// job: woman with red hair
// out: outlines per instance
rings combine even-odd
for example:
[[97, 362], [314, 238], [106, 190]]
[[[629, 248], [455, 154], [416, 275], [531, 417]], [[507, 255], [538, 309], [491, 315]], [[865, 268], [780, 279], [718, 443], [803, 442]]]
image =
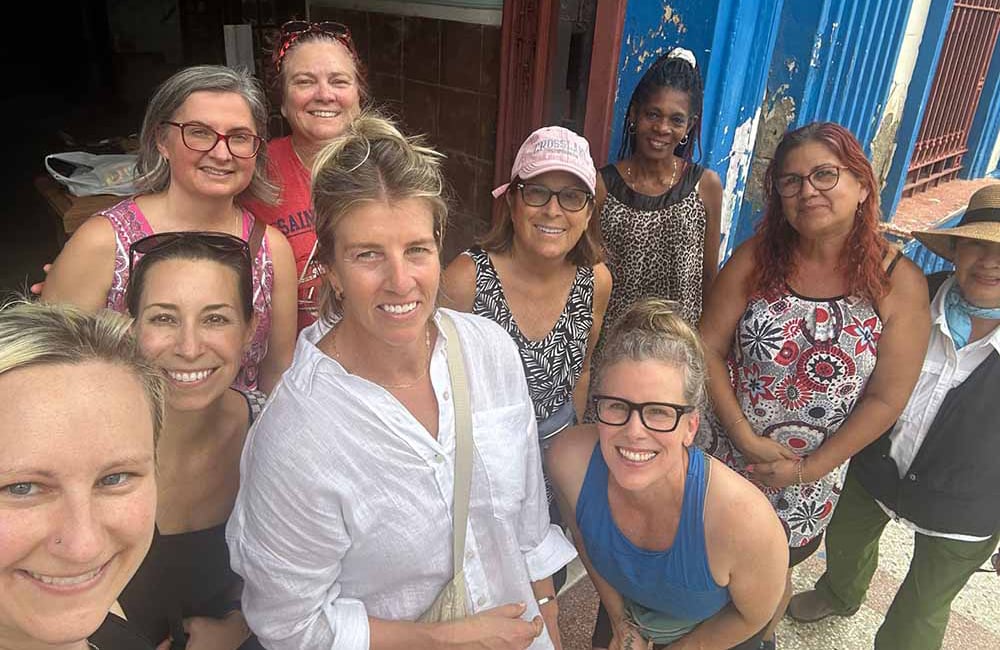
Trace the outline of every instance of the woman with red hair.
[[[871, 165], [853, 134], [834, 123], [814, 123], [785, 134], [765, 175], [768, 203], [755, 235], [738, 248], [720, 273], [708, 297], [700, 324], [709, 365], [710, 391], [716, 417], [711, 424], [710, 451], [759, 485], [775, 508], [790, 542], [790, 569], [815, 552], [838, 499], [850, 458], [894, 424], [918, 378], [929, 335], [929, 312], [926, 283], [920, 270], [883, 239], [876, 228], [880, 217], [878, 187]], [[771, 633], [784, 612], [791, 592], [789, 570], [787, 591], [766, 634], [763, 648], [774, 647]]]

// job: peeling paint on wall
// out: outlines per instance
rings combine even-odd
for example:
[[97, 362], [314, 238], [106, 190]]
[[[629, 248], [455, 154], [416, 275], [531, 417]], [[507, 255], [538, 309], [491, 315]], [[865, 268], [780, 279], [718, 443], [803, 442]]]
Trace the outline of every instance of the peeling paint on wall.
[[814, 40], [809, 66], [813, 68], [819, 67], [819, 59], [823, 44], [823, 38], [821, 33], [817, 33]]
[[795, 119], [796, 105], [794, 98], [783, 94], [785, 87], [783, 84], [771, 99], [765, 98], [763, 105], [765, 111], [758, 133], [747, 186], [746, 197], [755, 213], [763, 210], [766, 199], [764, 188], [764, 178], [766, 170], [783, 135]]
[[880, 187], [884, 185], [889, 173], [893, 156], [896, 149], [896, 134], [899, 127], [900, 119], [895, 113], [886, 112], [883, 117], [870, 146], [872, 165]]
[[742, 123], [734, 130], [733, 143], [727, 157], [729, 161], [724, 187], [721, 220], [721, 229], [724, 234], [720, 249], [720, 259], [724, 256], [729, 244], [735, 212], [742, 201], [754, 149], [754, 142], [756, 138], [761, 110], [759, 106], [753, 116]]

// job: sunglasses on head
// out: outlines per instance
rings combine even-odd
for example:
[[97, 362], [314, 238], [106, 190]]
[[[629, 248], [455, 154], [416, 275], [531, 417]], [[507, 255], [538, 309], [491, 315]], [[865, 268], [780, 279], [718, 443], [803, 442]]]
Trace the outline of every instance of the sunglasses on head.
[[347, 26], [339, 22], [327, 21], [315, 22], [300, 20], [290, 20], [283, 24], [280, 29], [281, 42], [273, 57], [276, 68], [280, 71], [283, 59], [287, 52], [301, 36], [312, 33], [329, 35], [344, 45], [356, 60], [358, 57], [350, 30]]
[[243, 253], [250, 260], [250, 252], [248, 243], [240, 238], [227, 234], [215, 232], [191, 231], [157, 233], [138, 240], [131, 245], [129, 252], [129, 264], [130, 278], [135, 264], [139, 257], [152, 253], [163, 251], [184, 241], [196, 241], [212, 249], [226, 254]]

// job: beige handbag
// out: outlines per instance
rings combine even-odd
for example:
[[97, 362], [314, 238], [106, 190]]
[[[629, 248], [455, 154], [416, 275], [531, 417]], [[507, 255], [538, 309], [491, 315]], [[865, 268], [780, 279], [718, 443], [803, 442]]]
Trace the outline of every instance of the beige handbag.
[[430, 623], [454, 620], [466, 617], [468, 613], [466, 603], [466, 585], [464, 573], [464, 555], [471, 483], [473, 440], [469, 391], [459, 337], [451, 318], [442, 313], [440, 324], [449, 341], [447, 359], [451, 380], [451, 390], [454, 397], [456, 446], [453, 509], [453, 577], [437, 596], [429, 608], [419, 617], [418, 622]]

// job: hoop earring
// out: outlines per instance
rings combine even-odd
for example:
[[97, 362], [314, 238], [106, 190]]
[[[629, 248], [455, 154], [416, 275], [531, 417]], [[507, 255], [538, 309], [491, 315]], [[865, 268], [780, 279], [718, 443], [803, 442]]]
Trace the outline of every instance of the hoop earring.
[[679, 141], [679, 146], [684, 146], [688, 144], [689, 140], [689, 134], [686, 133], [683, 138]]
[[627, 125], [627, 133], [633, 136], [636, 132], [636, 124], [634, 121], [630, 121]]

